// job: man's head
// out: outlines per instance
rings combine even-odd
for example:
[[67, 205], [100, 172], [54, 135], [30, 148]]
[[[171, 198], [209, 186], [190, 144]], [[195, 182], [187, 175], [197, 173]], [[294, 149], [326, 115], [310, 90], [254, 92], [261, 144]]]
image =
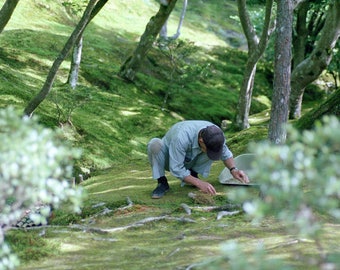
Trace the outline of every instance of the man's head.
[[225, 142], [225, 138], [223, 133], [221, 129], [214, 125], [210, 125], [212, 126], [208, 126], [200, 131], [199, 136], [199, 140], [201, 139], [203, 142], [206, 148], [206, 152], [208, 156], [211, 160], [219, 160], [221, 157], [223, 149], [223, 146]]

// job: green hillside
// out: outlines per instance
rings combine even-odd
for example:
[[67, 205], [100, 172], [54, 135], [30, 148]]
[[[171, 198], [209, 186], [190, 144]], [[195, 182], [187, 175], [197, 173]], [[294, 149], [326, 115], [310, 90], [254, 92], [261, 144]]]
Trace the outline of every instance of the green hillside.
[[[224, 12], [220, 12], [219, 1], [197, 4], [193, 7], [189, 6], [182, 31], [181, 40], [172, 46], [177, 68], [175, 72], [170, 60], [169, 51], [161, 52], [156, 46], [149, 54], [145, 64], [134, 84], [127, 83], [115, 75], [123, 62], [133, 50], [149, 19], [158, 9], [158, 5], [153, 1], [134, 1], [128, 4], [125, 0], [108, 3], [89, 26], [85, 33], [79, 85], [75, 91], [69, 90], [66, 84], [70, 62], [70, 58], [63, 63], [50, 94], [35, 113], [45, 125], [52, 127], [63, 125], [66, 136], [85, 151], [80, 166], [93, 170], [107, 168], [128, 160], [145, 159], [145, 146], [150, 137], [161, 136], [171, 124], [182, 119], [207, 119], [219, 124], [225, 119], [232, 121], [235, 114], [238, 93], [246, 54], [232, 48], [228, 39], [220, 33], [230, 31], [240, 31], [239, 23], [229, 18], [236, 13], [235, 5], [228, 1], [223, 2]], [[59, 1], [21, 1], [0, 39], [0, 72], [2, 79], [0, 85], [0, 107], [13, 105], [21, 112], [29, 101], [41, 88], [51, 66], [72, 31], [77, 20], [68, 16]], [[270, 84], [267, 68], [260, 65], [253, 104], [254, 114], [267, 109]], [[182, 5], [178, 5], [169, 23], [169, 33], [175, 31]], [[70, 115], [73, 126], [67, 125], [66, 120]]]

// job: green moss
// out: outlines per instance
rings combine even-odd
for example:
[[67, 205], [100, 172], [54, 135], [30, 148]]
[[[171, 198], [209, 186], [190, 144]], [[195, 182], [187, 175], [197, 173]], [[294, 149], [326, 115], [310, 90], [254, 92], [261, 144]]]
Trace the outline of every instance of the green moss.
[[45, 237], [39, 236], [39, 233], [43, 230], [27, 231], [19, 230], [19, 229], [17, 230], [10, 230], [6, 235], [5, 241], [9, 243], [12, 250], [16, 253], [19, 258], [21, 262], [38, 261], [36, 260], [46, 259], [48, 256], [57, 255], [58, 253], [59, 246], [55, 243], [52, 244], [47, 241]]

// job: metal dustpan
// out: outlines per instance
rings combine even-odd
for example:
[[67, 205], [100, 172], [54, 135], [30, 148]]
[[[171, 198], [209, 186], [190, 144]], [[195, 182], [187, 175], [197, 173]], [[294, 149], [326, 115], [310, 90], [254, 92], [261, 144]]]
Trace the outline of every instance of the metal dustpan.
[[250, 183], [246, 184], [242, 183], [238, 180], [234, 179], [229, 170], [229, 169], [225, 168], [222, 170], [219, 176], [219, 182], [224, 185], [241, 186], [259, 186], [259, 184], [254, 181], [253, 182], [252, 173], [252, 164], [255, 159], [255, 155], [254, 154], [246, 153], [248, 154], [243, 154], [238, 156], [234, 158], [235, 164], [237, 168], [244, 171], [248, 176], [250, 180]]

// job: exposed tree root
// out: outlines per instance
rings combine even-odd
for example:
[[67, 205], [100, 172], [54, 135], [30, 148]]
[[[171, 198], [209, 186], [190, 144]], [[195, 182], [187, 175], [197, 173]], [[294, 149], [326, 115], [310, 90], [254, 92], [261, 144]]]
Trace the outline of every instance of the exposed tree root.
[[149, 217], [133, 223], [125, 226], [120, 227], [103, 229], [99, 228], [85, 226], [79, 225], [73, 225], [69, 227], [83, 230], [86, 232], [93, 232], [102, 234], [105, 233], [112, 233], [114, 232], [126, 230], [131, 228], [140, 227], [148, 223], [156, 221], [165, 220], [177, 221], [185, 223], [187, 222], [191, 223], [195, 223], [196, 222], [192, 219], [186, 218], [179, 218], [167, 216], [162, 216], [158, 217]]
[[[242, 212], [242, 211], [240, 208], [240, 206], [236, 206], [231, 204], [228, 204], [220, 206], [199, 206], [191, 207], [184, 203], [183, 202], [180, 206], [183, 208], [188, 215], [191, 215], [192, 210], [204, 212], [219, 211], [217, 215], [217, 220], [220, 220], [222, 217], [227, 216], [236, 215]], [[240, 210], [235, 210], [238, 209]]]

